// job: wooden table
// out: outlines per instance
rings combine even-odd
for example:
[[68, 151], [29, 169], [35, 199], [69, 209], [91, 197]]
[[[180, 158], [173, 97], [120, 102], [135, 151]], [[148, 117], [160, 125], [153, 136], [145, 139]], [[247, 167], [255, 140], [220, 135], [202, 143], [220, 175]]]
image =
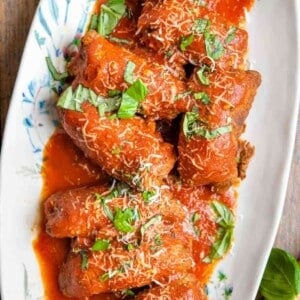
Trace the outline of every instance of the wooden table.
[[[39, 0], [2, 0], [0, 3], [0, 92], [1, 114], [1, 138], [3, 131], [7, 111], [22, 52], [31, 21]], [[285, 206], [281, 223], [276, 240], [275, 246], [289, 251], [300, 259], [300, 167], [300, 122], [298, 122], [298, 131], [296, 141], [296, 146], [294, 152], [293, 160]]]

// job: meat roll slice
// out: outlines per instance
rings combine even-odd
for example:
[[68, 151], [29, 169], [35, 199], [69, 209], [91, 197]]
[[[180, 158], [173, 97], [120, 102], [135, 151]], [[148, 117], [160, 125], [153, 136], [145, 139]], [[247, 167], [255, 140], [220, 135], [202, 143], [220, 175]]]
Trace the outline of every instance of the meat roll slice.
[[204, 289], [199, 283], [198, 279], [192, 274], [187, 274], [182, 276], [182, 278], [172, 281], [168, 284], [162, 287], [158, 286], [149, 289], [139, 294], [134, 298], [137, 300], [147, 300], [164, 299], [169, 300], [167, 299], [174, 300], [204, 300], [208, 299], [204, 291]]
[[[240, 136], [244, 129], [244, 123], [248, 115], [258, 88], [261, 82], [261, 76], [258, 72], [250, 70], [246, 71], [236, 70], [222, 70], [218, 69], [212, 72], [204, 73], [206, 72], [201, 73], [201, 68], [196, 69], [188, 84], [189, 90], [196, 94], [196, 99], [198, 94], [198, 102], [204, 104], [206, 108], [205, 109], [213, 114], [214, 107], [219, 106], [225, 111], [227, 111], [232, 119], [236, 136]], [[202, 78], [202, 83], [199, 78], [202, 74], [206, 78]]]
[[[152, 282], [167, 283], [170, 276], [181, 274], [190, 271], [194, 266], [194, 262], [192, 256], [192, 235], [186, 231], [187, 223], [175, 219], [171, 222], [161, 214], [157, 214], [143, 223], [139, 230], [140, 237], [138, 241], [128, 244], [128, 240], [121, 238], [97, 239], [92, 247], [88, 248], [80, 248], [74, 249], [69, 255], [65, 264], [61, 267], [59, 277], [59, 286], [64, 295], [71, 297], [82, 297], [100, 293], [114, 292], [141, 286], [148, 285]], [[125, 225], [125, 218], [119, 220], [119, 224]]]
[[245, 56], [247, 52], [248, 44], [248, 36], [246, 31], [238, 27], [234, 26], [220, 15], [214, 12], [208, 11], [206, 7], [199, 5], [197, 1], [187, 0], [169, 0], [157, 1], [147, 0], [144, 5], [143, 10], [138, 22], [138, 29], [137, 33], [141, 35], [142, 42], [148, 47], [165, 54], [171, 58], [173, 54], [180, 51], [185, 58], [194, 64], [198, 64], [208, 57], [216, 62], [221, 68], [242, 68], [245, 64]]
[[126, 91], [134, 82], [138, 80], [142, 82], [147, 92], [144, 99], [140, 103], [138, 112], [152, 119], [172, 119], [178, 115], [182, 110], [187, 111], [188, 99], [178, 99], [178, 95], [186, 91], [185, 84], [168, 72], [167, 68], [156, 63], [151, 63], [145, 59], [127, 50], [109, 42], [94, 31], [90, 31], [82, 38], [82, 48], [80, 54], [74, 58], [69, 67], [70, 73], [75, 76], [74, 85], [82, 84], [86, 87], [90, 88], [99, 95], [108, 96], [111, 90], [115, 90]]
[[73, 141], [85, 154], [89, 158], [94, 162], [100, 166], [110, 175], [133, 186], [143, 190], [150, 190], [157, 186], [160, 182], [170, 171], [173, 167], [175, 162], [175, 157], [173, 151], [173, 147], [169, 144], [164, 142], [158, 132], [155, 131], [155, 122], [147, 122], [139, 117], [135, 117], [128, 119], [114, 119], [107, 117], [100, 117], [96, 108], [87, 102], [82, 104], [81, 112], [59, 108], [59, 114], [62, 125]]
[[[150, 219], [160, 214], [166, 222], [173, 223], [184, 222], [188, 217], [187, 213], [183, 205], [179, 202], [173, 199], [168, 187], [162, 187], [154, 191], [144, 191], [140, 193], [134, 191], [124, 184], [117, 183], [110, 187], [106, 186], [85, 187], [57, 193], [51, 196], [45, 201], [44, 208], [46, 220], [46, 232], [53, 237], [61, 238], [68, 237], [92, 237], [97, 236], [103, 238], [115, 237], [119, 235], [131, 234], [131, 238], [139, 238], [139, 228]], [[127, 227], [123, 230], [118, 224], [118, 218], [124, 216], [122, 215], [127, 214], [130, 221]]]

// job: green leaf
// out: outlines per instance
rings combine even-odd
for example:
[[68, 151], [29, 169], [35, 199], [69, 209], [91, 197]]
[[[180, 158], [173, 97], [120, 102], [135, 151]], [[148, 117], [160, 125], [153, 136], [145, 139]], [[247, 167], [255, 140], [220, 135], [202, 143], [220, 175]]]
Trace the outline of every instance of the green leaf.
[[228, 228], [226, 229], [221, 227], [218, 231], [218, 235], [217, 240], [213, 243], [210, 255], [210, 259], [216, 259], [221, 258], [227, 253], [231, 246], [233, 239], [233, 228]]
[[94, 13], [91, 17], [90, 25], [89, 26], [89, 30], [97, 30], [98, 25], [99, 15], [95, 14]]
[[70, 86], [63, 92], [58, 101], [57, 104], [58, 107], [63, 107], [61, 108], [72, 110], [76, 110], [77, 106], [76, 103], [73, 98], [73, 94], [72, 87]]
[[211, 23], [210, 20], [206, 19], [197, 19], [196, 18], [195, 23], [193, 26], [193, 30], [197, 33], [203, 34], [205, 32], [209, 29]]
[[225, 41], [226, 44], [230, 44], [235, 38], [237, 29], [237, 27], [233, 26], [231, 26], [229, 30], [226, 38]]
[[208, 76], [209, 67], [205, 65], [204, 65], [197, 71], [196, 75], [197, 73], [198, 78], [202, 84], [208, 86], [210, 83]]
[[124, 289], [126, 290], [122, 290], [121, 294], [124, 296], [128, 296], [133, 297], [135, 296], [135, 293], [130, 289]]
[[154, 238], [155, 245], [157, 246], [161, 246], [163, 243], [162, 242], [161, 235], [160, 234], [156, 234]]
[[181, 51], [185, 51], [188, 46], [191, 45], [194, 39], [194, 35], [192, 34], [190, 35], [185, 37], [181, 37], [180, 44], [180, 49]]
[[190, 90], [186, 91], [182, 93], [180, 93], [175, 96], [175, 100], [181, 99], [186, 97], [192, 93], [192, 91], [188, 91]]
[[51, 58], [49, 57], [45, 57], [48, 69], [53, 79], [57, 81], [64, 81], [67, 77], [68, 79], [69, 75], [68, 72], [64, 72], [62, 73], [58, 72], [56, 68], [55, 68]]
[[145, 85], [142, 81], [143, 80], [138, 79], [123, 93], [122, 98], [121, 104], [120, 106], [117, 114], [119, 118], [123, 118], [124, 119], [133, 117], [137, 111], [140, 103], [142, 101], [145, 99], [148, 93], [147, 87]]
[[279, 249], [273, 248], [271, 252], [260, 286], [260, 291], [262, 295], [268, 300], [294, 300], [300, 293], [300, 267], [298, 263], [294, 257], [289, 253]]
[[225, 205], [218, 201], [212, 201], [211, 206], [216, 214], [217, 216], [217, 224], [225, 228], [232, 227], [234, 227], [234, 217], [230, 209]]
[[106, 4], [102, 4], [98, 24], [98, 28], [97, 30], [99, 34], [103, 36], [107, 36], [110, 35], [118, 24], [120, 20], [123, 16], [125, 14], [126, 8], [125, 0], [109, 0]]
[[141, 235], [143, 236], [148, 229], [153, 225], [162, 221], [162, 217], [161, 215], [157, 215], [153, 217], [147, 222], [141, 226]]
[[134, 226], [132, 226], [132, 224], [136, 219], [136, 214], [133, 208], [127, 208], [123, 210], [117, 208], [114, 215], [113, 222], [114, 226], [118, 231], [126, 233], [133, 232], [134, 230]]
[[225, 50], [221, 41], [218, 35], [206, 32], [205, 31], [204, 36], [205, 46], [207, 55], [214, 60], [217, 60], [221, 58], [224, 54]]
[[199, 220], [200, 220], [201, 217], [199, 213], [197, 212], [195, 212], [192, 217], [192, 222], [193, 224], [197, 222]]
[[124, 73], [124, 78], [125, 82], [129, 84], [133, 84], [134, 82], [134, 75], [133, 73], [136, 66], [132, 61], [129, 61], [126, 66]]
[[198, 93], [194, 93], [193, 95], [196, 100], [200, 100], [202, 103], [207, 105], [208, 104], [211, 102], [210, 98], [207, 93], [203, 92], [196, 92]]
[[156, 192], [154, 191], [143, 191], [142, 193], [142, 197], [145, 202], [147, 203], [151, 203], [151, 202], [156, 195]]
[[92, 247], [92, 251], [105, 251], [109, 249], [110, 247], [110, 241], [108, 240], [103, 239], [99, 240], [96, 240], [93, 246]]

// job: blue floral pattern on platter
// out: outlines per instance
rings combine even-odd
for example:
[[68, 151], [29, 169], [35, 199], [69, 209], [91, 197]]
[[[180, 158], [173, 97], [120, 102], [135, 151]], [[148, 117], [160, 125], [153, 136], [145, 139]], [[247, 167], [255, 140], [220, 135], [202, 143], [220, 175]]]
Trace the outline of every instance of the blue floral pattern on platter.
[[[56, 91], [60, 91], [64, 88], [60, 83], [53, 81], [44, 61], [37, 62], [44, 65], [43, 69], [45, 72], [41, 75], [28, 79], [27, 83], [25, 88], [20, 96], [22, 113], [22, 120], [20, 120], [27, 136], [28, 144], [34, 157], [34, 164], [29, 166], [24, 166], [19, 170], [19, 174], [33, 178], [39, 178], [43, 159], [43, 149], [48, 139], [55, 128], [58, 124], [58, 120], [55, 108], [57, 97]], [[74, 38], [78, 38], [84, 33], [92, 7], [96, 0], [89, 0], [81, 1], [81, 14], [72, 38], [65, 39], [62, 28], [68, 28], [69, 23], [74, 23], [74, 17], [71, 21], [70, 12], [74, 4], [78, 9], [78, 3], [73, 3], [79, 0], [43, 0], [40, 4], [37, 10], [36, 17], [38, 21], [32, 30], [35, 42], [44, 57], [50, 56], [58, 70], [63, 70], [65, 63], [64, 56], [66, 47], [68, 47]], [[229, 300], [232, 294], [233, 288], [224, 272], [217, 270], [213, 278], [207, 287], [207, 293], [210, 299], [215, 300]], [[24, 274], [24, 298], [28, 300], [31, 299], [41, 299], [44, 297], [32, 297], [36, 293], [31, 292], [32, 287], [30, 283], [30, 274], [24, 262], [23, 266]]]

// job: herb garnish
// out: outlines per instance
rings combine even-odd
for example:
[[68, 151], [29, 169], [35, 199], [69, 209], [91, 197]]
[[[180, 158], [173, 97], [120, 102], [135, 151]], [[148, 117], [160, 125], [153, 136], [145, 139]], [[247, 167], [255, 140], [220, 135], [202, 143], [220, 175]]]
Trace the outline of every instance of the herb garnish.
[[193, 26], [193, 30], [197, 33], [203, 34], [203, 33], [209, 29], [211, 23], [210, 20], [206, 19], [197, 19], [196, 18], [195, 23]]
[[233, 239], [234, 221], [234, 217], [230, 209], [219, 201], [214, 201], [210, 204], [215, 213], [217, 217], [216, 222], [219, 226], [217, 234], [217, 240], [213, 243], [210, 255], [202, 260], [208, 263], [214, 259], [218, 259], [222, 257], [227, 253], [231, 246]]
[[117, 116], [120, 118], [125, 119], [133, 117], [137, 111], [139, 105], [141, 101], [143, 101], [146, 97], [148, 93], [147, 87], [146, 86], [141, 79], [137, 79], [122, 95], [122, 99], [121, 104], [117, 113]]
[[206, 32], [204, 32], [204, 39], [206, 51], [207, 55], [214, 60], [216, 60], [220, 59], [223, 55], [225, 50], [224, 51], [224, 47], [218, 35]]
[[93, 251], [105, 251], [109, 249], [111, 245], [109, 240], [103, 239], [97, 239], [91, 249]]
[[64, 81], [67, 77], [68, 79], [69, 75], [68, 72], [62, 72], [64, 73], [58, 72], [53, 63], [51, 58], [49, 57], [45, 57], [48, 69], [53, 79], [57, 81]]
[[180, 93], [175, 96], [175, 100], [181, 99], [186, 97], [192, 93], [192, 91], [187, 90], [187, 91]]
[[100, 15], [98, 21], [98, 25], [97, 30], [99, 34], [103, 36], [107, 36], [110, 35], [118, 24], [120, 20], [124, 15], [126, 10], [126, 7], [125, 0], [109, 0], [106, 4], [102, 4], [101, 7]]
[[197, 73], [198, 78], [202, 84], [208, 86], [210, 83], [208, 76], [208, 71], [209, 73], [210, 69], [207, 65], [203, 65], [197, 72], [196, 75]]
[[268, 300], [295, 300], [299, 297], [300, 293], [300, 268], [299, 264], [296, 260], [291, 254], [280, 249], [274, 248], [271, 252], [260, 286], [260, 294]]
[[119, 231], [125, 233], [133, 232], [134, 231], [134, 227], [132, 224], [137, 218], [135, 210], [132, 208], [127, 208], [122, 210], [118, 208], [117, 208], [114, 215], [113, 220], [114, 227]]
[[191, 35], [184, 37], [185, 36], [181, 37], [180, 41], [180, 45], [179, 46], [181, 51], [185, 51], [187, 47], [191, 45], [194, 39], [194, 35], [192, 33]]
[[200, 100], [202, 103], [207, 105], [208, 104], [211, 102], [210, 98], [207, 93], [203, 92], [196, 92], [198, 93], [194, 93], [193, 95], [196, 100]]
[[186, 137], [189, 138], [193, 136], [200, 136], [207, 139], [212, 139], [216, 138], [221, 135], [228, 133], [232, 131], [232, 127], [230, 124], [218, 128], [212, 129], [207, 128], [207, 124], [206, 124], [200, 120], [199, 119], [198, 113], [194, 111], [190, 112], [187, 112], [184, 117], [183, 126], [183, 132]]
[[233, 26], [231, 26], [229, 30], [226, 38], [225, 41], [226, 44], [230, 44], [235, 38], [237, 29], [237, 27]]
[[127, 82], [129, 84], [133, 84], [134, 82], [134, 75], [133, 73], [136, 66], [132, 61], [128, 61], [128, 62], [125, 69], [124, 74], [124, 78], [125, 82]]
[[82, 250], [79, 252], [81, 256], [81, 269], [84, 270], [88, 269], [88, 256], [86, 251], [84, 250]]
[[156, 195], [156, 192], [154, 191], [143, 191], [142, 193], [142, 197], [145, 203], [151, 203], [151, 202]]

